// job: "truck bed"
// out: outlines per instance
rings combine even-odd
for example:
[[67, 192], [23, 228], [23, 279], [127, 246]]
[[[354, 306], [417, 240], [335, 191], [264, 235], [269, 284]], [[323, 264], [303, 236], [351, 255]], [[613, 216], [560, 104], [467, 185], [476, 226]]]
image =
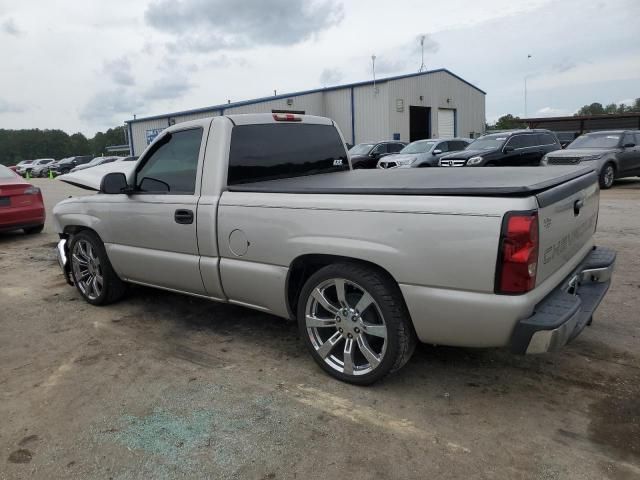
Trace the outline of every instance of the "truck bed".
[[358, 194], [381, 195], [437, 195], [460, 196], [530, 196], [583, 176], [586, 183], [593, 183], [593, 176], [588, 174], [594, 170], [589, 167], [561, 166], [555, 167], [437, 168], [355, 170], [265, 181], [228, 186], [230, 192], [249, 192], [303, 194]]

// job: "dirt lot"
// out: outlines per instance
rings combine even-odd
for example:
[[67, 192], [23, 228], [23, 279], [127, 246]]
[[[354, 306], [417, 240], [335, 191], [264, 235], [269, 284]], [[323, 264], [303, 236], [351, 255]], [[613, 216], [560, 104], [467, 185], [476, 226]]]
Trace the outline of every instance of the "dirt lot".
[[[125, 301], [102, 309], [87, 305], [61, 277], [53, 252], [56, 237], [49, 224], [42, 235], [0, 234], [0, 478], [59, 478], [238, 478], [259, 479], [356, 478], [624, 479], [640, 479], [640, 180], [627, 180], [602, 194], [598, 243], [618, 249], [617, 273], [610, 291], [590, 328], [561, 353], [520, 358], [503, 351], [420, 346], [411, 362], [401, 372], [370, 388], [359, 388], [340, 383], [323, 374], [305, 352], [292, 323], [253, 311], [144, 288], [133, 288]], [[52, 180], [40, 180], [49, 208], [65, 196], [85, 193]]]

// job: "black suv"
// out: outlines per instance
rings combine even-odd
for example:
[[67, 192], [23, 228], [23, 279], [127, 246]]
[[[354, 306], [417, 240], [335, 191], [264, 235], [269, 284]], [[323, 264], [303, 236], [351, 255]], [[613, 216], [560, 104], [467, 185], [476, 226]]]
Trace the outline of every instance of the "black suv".
[[90, 155], [86, 156], [76, 156], [63, 159], [59, 161], [49, 169], [57, 176], [58, 175], [69, 173], [74, 167], [85, 164], [93, 160], [94, 157]]
[[365, 143], [357, 144], [349, 150], [352, 168], [356, 169], [375, 168], [380, 158], [390, 154], [399, 152], [401, 150], [407, 145], [406, 142], [396, 141], [384, 141], [386, 142], [370, 143]]
[[542, 158], [548, 153], [562, 148], [555, 134], [548, 130], [538, 129], [527, 129], [485, 135], [475, 140], [463, 151], [440, 158], [440, 166], [445, 167], [480, 166], [539, 166]]

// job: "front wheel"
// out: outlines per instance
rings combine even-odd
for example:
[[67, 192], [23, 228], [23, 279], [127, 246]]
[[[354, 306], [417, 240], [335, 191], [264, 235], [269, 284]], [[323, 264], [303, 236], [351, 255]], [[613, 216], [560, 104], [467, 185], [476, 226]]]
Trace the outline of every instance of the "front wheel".
[[96, 234], [90, 231], [81, 231], [72, 238], [69, 250], [70, 251], [71, 273], [75, 284], [79, 292], [88, 303], [95, 305], [107, 305], [120, 299], [126, 291], [126, 285], [117, 275], [111, 265], [102, 242]]
[[615, 176], [615, 166], [611, 163], [607, 163], [602, 169], [599, 176], [599, 181], [601, 189], [608, 189], [612, 187], [614, 182]]
[[321, 368], [337, 379], [359, 385], [370, 384], [399, 369], [409, 360], [415, 348], [416, 338], [399, 288], [392, 280], [379, 271], [369, 267], [346, 263], [325, 266], [310, 277], [303, 287], [299, 299], [297, 311], [300, 333], [312, 356]]

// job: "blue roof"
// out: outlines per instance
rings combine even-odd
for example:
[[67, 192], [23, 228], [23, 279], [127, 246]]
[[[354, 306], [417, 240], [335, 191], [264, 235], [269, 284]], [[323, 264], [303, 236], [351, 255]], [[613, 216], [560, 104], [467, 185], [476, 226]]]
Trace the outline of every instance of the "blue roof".
[[[218, 111], [222, 114], [225, 109], [241, 106], [250, 105], [275, 100], [322, 92], [324, 92], [369, 85], [374, 84], [373, 80], [359, 82], [296, 92], [258, 98], [250, 100], [228, 103], [195, 109], [181, 111], [158, 115], [150, 116], [129, 120], [124, 123], [134, 123], [144, 121], [159, 119], [175, 116], [194, 114], [213, 111]], [[379, 79], [374, 83], [384, 83], [390, 81], [444, 72], [463, 82], [486, 96], [486, 92], [455, 74], [444, 68], [421, 72], [401, 75]]]

